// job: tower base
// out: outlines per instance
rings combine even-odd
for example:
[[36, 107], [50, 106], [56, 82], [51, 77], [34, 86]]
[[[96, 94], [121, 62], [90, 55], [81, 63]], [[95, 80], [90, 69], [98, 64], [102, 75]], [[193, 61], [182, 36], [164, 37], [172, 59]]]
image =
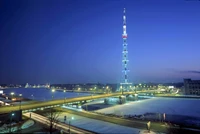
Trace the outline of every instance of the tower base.
[[133, 83], [120, 83], [120, 90], [122, 93], [123, 94], [125, 92], [129, 92], [132, 87], [131, 88], [132, 84]]

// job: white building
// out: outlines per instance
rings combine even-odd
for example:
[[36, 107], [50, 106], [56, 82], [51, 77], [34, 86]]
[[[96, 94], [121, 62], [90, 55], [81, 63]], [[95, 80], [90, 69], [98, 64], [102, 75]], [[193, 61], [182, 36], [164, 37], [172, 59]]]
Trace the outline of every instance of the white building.
[[188, 79], [184, 79], [184, 94], [187, 95], [200, 95], [200, 80], [194, 80]]

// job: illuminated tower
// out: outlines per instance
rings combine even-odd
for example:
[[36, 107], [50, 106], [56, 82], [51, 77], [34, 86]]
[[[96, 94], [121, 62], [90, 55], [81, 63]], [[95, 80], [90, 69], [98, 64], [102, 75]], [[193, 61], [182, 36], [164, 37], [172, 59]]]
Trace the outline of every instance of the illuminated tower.
[[128, 91], [131, 84], [132, 83], [128, 83], [128, 77], [127, 73], [129, 70], [127, 68], [128, 60], [129, 62], [128, 57], [127, 43], [127, 39], [126, 24], [126, 20], [125, 9], [124, 7], [123, 22], [123, 32], [122, 36], [123, 40], [123, 44], [122, 59], [122, 67], [123, 65], [122, 73], [123, 71], [122, 83], [120, 83], [121, 87], [120, 85], [120, 89], [122, 92], [123, 95], [123, 91]]

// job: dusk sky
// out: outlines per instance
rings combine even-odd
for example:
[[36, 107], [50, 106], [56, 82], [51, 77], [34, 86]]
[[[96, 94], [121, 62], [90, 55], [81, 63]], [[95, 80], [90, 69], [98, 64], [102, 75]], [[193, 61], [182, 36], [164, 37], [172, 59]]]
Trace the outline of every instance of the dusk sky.
[[21, 84], [28, 83], [32, 84], [43, 83], [87, 83], [91, 82], [110, 83], [119, 83], [122, 76], [122, 44], [123, 8], [126, 8], [127, 22], [128, 44], [129, 70], [129, 81], [134, 83], [143, 82], [182, 82], [184, 78], [200, 79], [200, 1], [196, 0], [0, 0], [0, 84]]

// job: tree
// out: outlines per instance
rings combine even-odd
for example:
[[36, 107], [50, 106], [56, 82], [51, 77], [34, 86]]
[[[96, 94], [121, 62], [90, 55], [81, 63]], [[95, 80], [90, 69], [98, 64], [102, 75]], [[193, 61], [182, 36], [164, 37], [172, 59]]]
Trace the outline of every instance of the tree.
[[9, 125], [5, 124], [1, 124], [0, 127], [0, 133], [8, 133], [10, 129]]
[[49, 134], [52, 134], [55, 130], [56, 132], [56, 123], [60, 122], [59, 121], [58, 119], [59, 117], [61, 112], [52, 108], [50, 108], [50, 110], [44, 115], [46, 116], [48, 121], [47, 122], [47, 127], [45, 129], [51, 133]]

